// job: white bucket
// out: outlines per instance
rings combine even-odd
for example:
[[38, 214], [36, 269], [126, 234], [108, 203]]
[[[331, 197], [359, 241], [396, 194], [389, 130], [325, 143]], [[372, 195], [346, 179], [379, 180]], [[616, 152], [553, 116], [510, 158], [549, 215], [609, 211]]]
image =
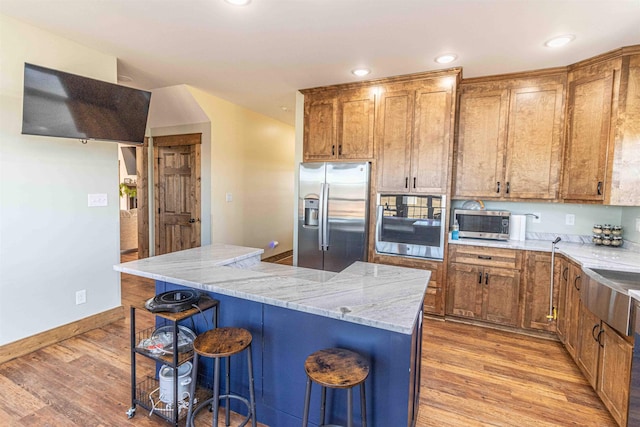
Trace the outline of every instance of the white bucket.
[[[159, 371], [159, 399], [166, 404], [174, 404], [174, 369], [167, 365], [163, 365]], [[191, 362], [186, 362], [178, 367], [178, 400], [181, 401], [188, 398], [191, 381], [191, 376], [192, 366]]]

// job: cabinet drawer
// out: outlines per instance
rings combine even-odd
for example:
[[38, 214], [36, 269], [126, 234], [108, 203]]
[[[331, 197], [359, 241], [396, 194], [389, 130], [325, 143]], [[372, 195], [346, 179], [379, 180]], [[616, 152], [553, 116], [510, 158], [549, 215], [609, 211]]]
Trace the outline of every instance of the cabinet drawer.
[[450, 245], [450, 262], [478, 265], [485, 267], [496, 267], [514, 269], [520, 269], [521, 265], [522, 251], [477, 246], [455, 245]]

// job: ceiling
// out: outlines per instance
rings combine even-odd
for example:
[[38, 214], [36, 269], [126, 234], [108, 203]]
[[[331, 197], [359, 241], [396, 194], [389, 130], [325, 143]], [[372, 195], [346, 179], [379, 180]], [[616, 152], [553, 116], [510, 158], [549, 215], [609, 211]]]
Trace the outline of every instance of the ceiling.
[[[567, 65], [616, 48], [640, 43], [640, 0], [254, 0], [246, 7], [231, 6], [222, 0], [0, 0], [0, 12], [118, 58], [118, 74], [133, 78], [132, 82], [119, 83], [148, 90], [179, 84], [188, 84], [242, 106], [290, 124], [294, 124], [295, 92], [300, 89], [361, 80], [350, 73], [353, 68], [366, 67], [373, 71], [365, 80], [452, 67], [463, 67], [464, 78]], [[544, 47], [544, 42], [554, 36], [566, 33], [575, 34], [575, 40], [565, 47], [554, 49]], [[445, 66], [433, 62], [436, 55], [454, 51], [459, 59]]]

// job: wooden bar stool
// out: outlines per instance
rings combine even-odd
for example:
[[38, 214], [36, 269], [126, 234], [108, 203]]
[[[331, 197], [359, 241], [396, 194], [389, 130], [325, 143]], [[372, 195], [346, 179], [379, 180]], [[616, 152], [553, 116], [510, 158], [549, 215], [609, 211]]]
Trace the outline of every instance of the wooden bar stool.
[[347, 417], [348, 427], [353, 427], [353, 411], [352, 392], [354, 387], [360, 385], [360, 392], [362, 427], [366, 427], [365, 381], [369, 374], [369, 365], [366, 359], [359, 354], [349, 350], [337, 348], [331, 348], [318, 351], [308, 356], [305, 362], [305, 369], [307, 376], [305, 402], [302, 427], [307, 427], [312, 381], [321, 385], [321, 396], [320, 425], [324, 426], [326, 405], [326, 388], [347, 389]]
[[[213, 397], [201, 403], [195, 408], [190, 404], [188, 412], [186, 426], [191, 427], [198, 412], [203, 408], [211, 404], [213, 414], [212, 427], [218, 427], [218, 412], [220, 399], [225, 399], [225, 425], [230, 426], [230, 399], [235, 399], [241, 401], [247, 406], [248, 411], [247, 418], [237, 427], [244, 427], [251, 418], [252, 427], [256, 427], [256, 415], [254, 391], [254, 382], [251, 350], [252, 334], [245, 329], [225, 327], [211, 330], [197, 336], [193, 343], [194, 354], [190, 397], [195, 395], [199, 357], [205, 357], [214, 358], [214, 375]], [[230, 392], [230, 357], [247, 349], [250, 400]], [[220, 358], [225, 358], [226, 376], [225, 394], [220, 395]]]

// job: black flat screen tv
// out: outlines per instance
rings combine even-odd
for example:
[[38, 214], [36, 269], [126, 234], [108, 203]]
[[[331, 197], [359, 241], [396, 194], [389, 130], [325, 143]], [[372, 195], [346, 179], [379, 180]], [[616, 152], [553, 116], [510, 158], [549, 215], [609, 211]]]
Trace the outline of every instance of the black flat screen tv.
[[69, 138], [84, 140], [90, 139], [121, 142], [132, 144], [143, 144], [149, 108], [151, 93], [146, 91], [131, 88], [34, 65], [25, 62], [22, 134]]

